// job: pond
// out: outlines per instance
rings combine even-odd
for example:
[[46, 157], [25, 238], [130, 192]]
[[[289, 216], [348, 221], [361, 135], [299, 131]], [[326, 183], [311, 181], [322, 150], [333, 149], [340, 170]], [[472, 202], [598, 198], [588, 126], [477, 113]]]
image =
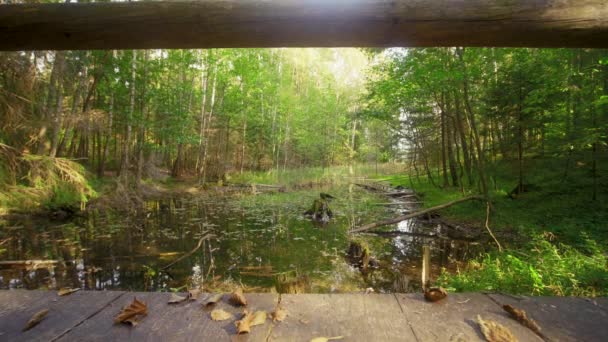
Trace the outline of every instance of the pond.
[[[386, 197], [350, 184], [279, 193], [225, 195], [211, 194], [199, 196], [176, 197], [149, 202], [136, 214], [109, 212], [90, 212], [87, 216], [60, 222], [38, 217], [23, 217], [0, 220], [0, 288], [53, 289], [71, 287], [94, 290], [113, 289], [145, 291], [161, 291], [202, 284], [209, 290], [240, 283], [249, 291], [268, 291], [293, 278], [300, 285], [296, 291], [311, 292], [357, 292], [372, 288], [377, 292], [410, 291], [420, 289], [421, 248], [423, 244], [431, 245], [431, 276], [435, 280], [443, 267], [453, 270], [460, 263], [474, 256], [480, 249], [475, 243], [450, 239], [398, 234], [381, 235], [369, 234], [349, 235], [348, 230], [353, 227], [398, 215], [413, 208], [416, 204], [395, 205]], [[327, 225], [315, 224], [303, 215], [322, 190], [336, 197], [330, 204], [335, 216]], [[428, 234], [439, 234], [447, 227], [414, 219], [384, 228], [389, 231]], [[367, 268], [360, 267], [348, 254], [353, 241], [368, 248], [373, 260]], [[213, 234], [211, 239], [203, 241], [202, 248], [163, 271], [163, 268], [196, 247], [202, 235]]]

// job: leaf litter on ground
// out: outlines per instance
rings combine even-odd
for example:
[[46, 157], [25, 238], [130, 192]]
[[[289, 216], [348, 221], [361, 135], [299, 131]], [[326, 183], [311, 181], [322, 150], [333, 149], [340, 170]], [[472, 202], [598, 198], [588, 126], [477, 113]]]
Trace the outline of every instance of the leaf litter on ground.
[[209, 295], [205, 300], [203, 304], [203, 306], [208, 307], [212, 306], [216, 304], [222, 299], [223, 295], [223, 293], [219, 293], [217, 294]]
[[344, 336], [336, 336], [334, 337], [319, 337], [311, 339], [310, 342], [327, 342], [333, 340], [339, 340], [344, 339]]
[[170, 298], [168, 302], [168, 304], [177, 304], [186, 301], [189, 297], [189, 293], [188, 296], [181, 296], [175, 293], [172, 293]]
[[230, 313], [222, 309], [214, 309], [210, 314], [211, 319], [215, 321], [221, 321], [231, 319], [233, 318], [233, 315]]
[[80, 290], [80, 288], [60, 288], [57, 294], [60, 296], [64, 296], [69, 295]]
[[247, 305], [247, 301], [243, 293], [243, 291], [241, 287], [239, 287], [231, 294], [230, 301], [233, 304], [239, 306], [245, 306]]
[[258, 325], [263, 325], [267, 318], [267, 313], [264, 311], [257, 311], [252, 313], [245, 311], [243, 318], [240, 320], [235, 322], [237, 329], [237, 334], [242, 334], [249, 333], [252, 327]]

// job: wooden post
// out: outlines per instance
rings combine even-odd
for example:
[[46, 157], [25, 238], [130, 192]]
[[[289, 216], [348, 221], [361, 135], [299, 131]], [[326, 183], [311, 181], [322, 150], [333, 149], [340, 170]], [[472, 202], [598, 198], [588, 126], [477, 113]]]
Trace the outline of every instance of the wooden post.
[[376, 47], [483, 46], [506, 47], [571, 47], [608, 48], [608, 2], [604, 0], [447, 0], [436, 1], [402, 0], [200, 0], [196, 1], [167, 1], [9, 4], [0, 4], [0, 50], [47, 50], [190, 48], [273, 47]]
[[423, 289], [426, 289], [430, 283], [430, 246], [426, 245], [422, 245], [422, 285]]

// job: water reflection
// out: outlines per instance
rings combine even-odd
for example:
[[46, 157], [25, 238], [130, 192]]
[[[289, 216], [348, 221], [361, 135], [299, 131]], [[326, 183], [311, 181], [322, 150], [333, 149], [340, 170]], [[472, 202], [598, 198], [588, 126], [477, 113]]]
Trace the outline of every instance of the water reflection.
[[[272, 287], [277, 274], [299, 274], [310, 280], [309, 290], [314, 292], [361, 291], [371, 287], [378, 291], [393, 291], [395, 281], [404, 276], [411, 278], [414, 289], [419, 275], [420, 249], [423, 244], [432, 245], [433, 275], [438, 275], [441, 267], [454, 268], [457, 262], [470, 258], [471, 248], [466, 242], [412, 235], [393, 234], [389, 236], [363, 235], [359, 238], [366, 241], [377, 264], [364, 272], [347, 261], [346, 254], [350, 241], [349, 228], [399, 214], [403, 207], [370, 205], [387, 201], [383, 198], [356, 187], [341, 186], [322, 190], [338, 197], [331, 205], [336, 217], [327, 225], [319, 228], [301, 215], [319, 194], [319, 189], [283, 194], [268, 194], [253, 196], [178, 198], [149, 202], [142, 212], [130, 215], [108, 212], [98, 212], [62, 224], [41, 218], [29, 217], [14, 218], [0, 223], [0, 239], [9, 238], [0, 257], [4, 261], [34, 261], [28, 264], [0, 264], [0, 288], [45, 288], [76, 287], [87, 289], [165, 290], [180, 287], [192, 282], [202, 283], [231, 281], [262, 290]], [[403, 233], [441, 234], [443, 227], [416, 220], [408, 220], [388, 228]], [[204, 241], [200, 249], [186, 259], [163, 271], [163, 267], [193, 249], [200, 237], [210, 232], [216, 237]]]

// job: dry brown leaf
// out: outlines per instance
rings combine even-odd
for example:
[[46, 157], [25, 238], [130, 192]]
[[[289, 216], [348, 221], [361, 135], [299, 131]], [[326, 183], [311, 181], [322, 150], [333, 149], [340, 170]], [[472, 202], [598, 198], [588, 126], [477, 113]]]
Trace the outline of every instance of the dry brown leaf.
[[215, 321], [221, 321], [231, 319], [233, 318], [233, 315], [227, 312], [222, 309], [215, 309], [210, 313], [210, 317]]
[[147, 315], [147, 308], [146, 304], [134, 298], [133, 302], [128, 306], [124, 307], [114, 319], [114, 323], [125, 323], [130, 324], [134, 326], [137, 325], [138, 316], [143, 316]]
[[31, 318], [26, 324], [22, 331], [26, 331], [29, 330], [41, 322], [47, 315], [49, 311], [48, 309], [43, 309], [34, 314]]
[[424, 293], [424, 296], [426, 300], [432, 302], [436, 302], [447, 297], [447, 291], [444, 289], [440, 287], [432, 287], [427, 289], [426, 289]]
[[514, 307], [510, 305], [503, 305], [503, 309], [508, 312], [511, 316], [513, 318], [523, 325], [531, 330], [535, 333], [540, 337], [544, 339], [544, 335], [541, 333], [541, 329], [539, 325], [532, 319], [527, 317], [527, 315], [525, 311]]
[[177, 293], [172, 293], [170, 298], [168, 302], [168, 304], [175, 304], [180, 303], [188, 299], [188, 297], [181, 296], [176, 294]]
[[280, 307], [278, 307], [272, 314], [272, 318], [274, 322], [281, 322], [287, 317], [288, 313], [288, 311]]
[[188, 299], [192, 301], [194, 301], [198, 300], [198, 299], [202, 293], [203, 292], [199, 289], [192, 289], [188, 291]]
[[65, 296], [71, 294], [80, 290], [80, 288], [61, 288], [60, 290], [59, 288], [58, 295], [61, 296]]
[[237, 329], [238, 334], [250, 333], [251, 327], [258, 325], [262, 325], [266, 322], [267, 315], [265, 311], [257, 311], [254, 313], [250, 313], [245, 310], [244, 316], [240, 321], [235, 322]]
[[319, 337], [311, 339], [310, 342], [326, 342], [332, 340], [340, 340], [344, 338], [343, 336], [336, 336], [334, 337]]
[[243, 293], [243, 289], [239, 287], [232, 293], [230, 298], [230, 302], [235, 305], [240, 305], [245, 306], [247, 305], [247, 301]]
[[518, 341], [509, 329], [498, 323], [490, 320], [483, 320], [479, 314], [477, 318], [478, 323], [482, 332], [482, 333], [488, 342], [516, 342]]
[[210, 295], [205, 301], [203, 304], [206, 307], [214, 305], [222, 299], [223, 295], [224, 294], [220, 293], [218, 294]]

